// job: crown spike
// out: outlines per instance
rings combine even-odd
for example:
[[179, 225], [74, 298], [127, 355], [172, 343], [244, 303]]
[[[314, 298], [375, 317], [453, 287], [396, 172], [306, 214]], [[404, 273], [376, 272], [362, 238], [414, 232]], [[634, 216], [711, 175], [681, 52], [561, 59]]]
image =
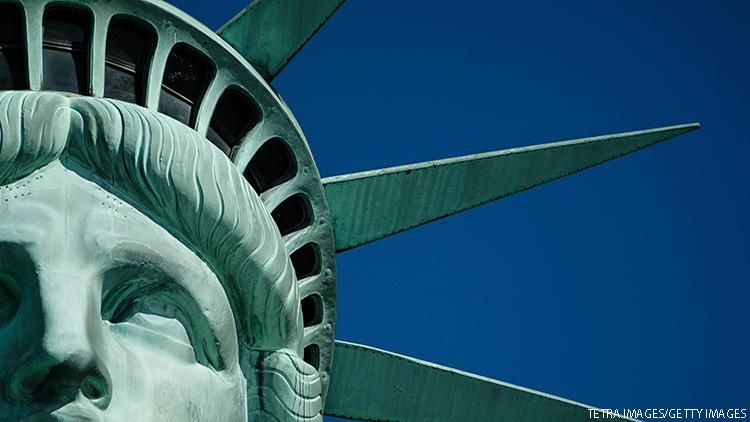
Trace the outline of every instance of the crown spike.
[[217, 33], [249, 61], [267, 81], [273, 80], [284, 67], [294, 56], [330, 18], [345, 0], [256, 0], [223, 26]]
[[696, 123], [662, 128], [532, 146], [396, 167], [327, 178], [323, 182], [333, 218], [337, 252], [344, 251], [489, 202], [534, 187], [697, 129], [700, 125]]
[[[594, 408], [568, 400], [408, 357], [349, 342], [336, 341], [330, 388], [325, 410], [326, 415], [358, 420], [383, 421], [478, 421], [530, 421], [583, 422], [591, 420]], [[618, 422], [631, 420], [607, 413], [608, 420]], [[604, 413], [598, 412], [598, 417], [604, 417]]]

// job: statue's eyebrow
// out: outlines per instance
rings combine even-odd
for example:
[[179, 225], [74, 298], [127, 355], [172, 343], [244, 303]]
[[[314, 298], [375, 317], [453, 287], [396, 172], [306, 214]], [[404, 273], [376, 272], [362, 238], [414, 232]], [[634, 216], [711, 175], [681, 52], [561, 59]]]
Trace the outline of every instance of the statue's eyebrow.
[[116, 324], [128, 321], [137, 313], [151, 314], [179, 320], [189, 336], [197, 362], [218, 370], [225, 369], [220, 332], [215, 325], [211, 324], [211, 316], [214, 312], [206, 312], [205, 303], [197, 298], [183, 283], [179, 283], [159, 267], [147, 264], [121, 264], [107, 269], [102, 275], [103, 279], [101, 313], [102, 318]]
[[20, 202], [22, 200], [4, 198], [0, 197], [0, 201], [19, 201], [21, 207], [14, 207], [10, 214], [17, 214], [16, 218], [4, 213], [3, 218], [0, 222], [0, 241], [21, 242], [25, 243], [32, 242], [40, 242], [48, 237], [54, 223], [53, 214], [48, 206], [31, 202]]
[[[128, 234], [105, 232], [94, 237], [98, 249], [107, 250], [111, 268], [122, 266], [141, 266], [162, 272], [194, 300], [201, 310], [215, 336], [221, 342], [221, 353], [224, 357], [225, 362], [231, 362], [233, 356], [239, 353], [232, 309], [223, 287], [218, 279], [204, 262], [196, 255], [192, 255], [188, 263], [184, 263], [186, 254], [193, 254], [187, 248], [182, 249], [163, 241], [158, 244], [162, 251], [158, 251], [138, 239], [134, 239]], [[208, 285], [215, 285], [216, 289], [209, 288]], [[227, 317], [231, 320], [232, 324], [227, 324]], [[207, 307], [211, 312], [206, 312]]]
[[96, 245], [108, 250], [110, 256], [113, 261], [126, 264], [142, 265], [159, 269], [167, 274], [178, 283], [189, 275], [191, 279], [200, 278], [211, 278], [212, 273], [208, 267], [196, 264], [202, 261], [196, 255], [189, 258], [195, 258], [196, 263], [186, 263], [184, 258], [190, 253], [188, 250], [180, 251], [164, 242], [160, 242], [159, 246], [164, 249], [160, 251], [149, 245], [137, 240], [127, 238], [121, 235], [115, 235], [111, 233], [101, 233], [96, 238]]

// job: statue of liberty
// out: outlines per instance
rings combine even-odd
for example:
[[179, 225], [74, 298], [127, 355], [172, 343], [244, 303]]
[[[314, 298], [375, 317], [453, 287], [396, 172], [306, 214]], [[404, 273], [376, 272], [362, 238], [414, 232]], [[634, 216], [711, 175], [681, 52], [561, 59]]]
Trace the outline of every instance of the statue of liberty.
[[0, 370], [0, 419], [30, 421], [321, 421], [324, 414], [358, 420], [397, 421], [588, 421], [588, 406], [362, 345], [336, 341], [336, 254], [570, 174], [693, 130], [698, 125], [684, 125], [527, 147], [321, 179], [306, 140], [290, 110], [270, 86], [272, 80], [336, 10], [344, 0], [257, 0], [216, 33], [163, 1], [153, 0], [9, 0], [0, 2]]

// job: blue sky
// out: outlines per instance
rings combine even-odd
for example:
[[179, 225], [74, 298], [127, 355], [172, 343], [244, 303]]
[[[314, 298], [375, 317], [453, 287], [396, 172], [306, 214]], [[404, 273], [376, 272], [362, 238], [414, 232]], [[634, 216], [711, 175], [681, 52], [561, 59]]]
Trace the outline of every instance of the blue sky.
[[[750, 115], [750, 1], [537, 1], [533, 2], [350, 0], [273, 83], [299, 119], [324, 176], [537, 143], [698, 121], [702, 130], [562, 180], [338, 256], [339, 309], [338, 338], [382, 348], [602, 407], [715, 407], [750, 408], [748, 348], [750, 259], [749, 182], [750, 137], [746, 128]], [[245, 1], [202, 2], [185, 0], [172, 2], [215, 29], [244, 6]]]

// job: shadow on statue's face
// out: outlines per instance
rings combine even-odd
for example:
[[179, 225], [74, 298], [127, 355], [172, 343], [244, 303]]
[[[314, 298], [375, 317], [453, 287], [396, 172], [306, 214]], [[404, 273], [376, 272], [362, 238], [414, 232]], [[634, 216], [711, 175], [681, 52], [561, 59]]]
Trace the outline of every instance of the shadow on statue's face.
[[236, 328], [229, 302], [216, 276], [202, 260], [159, 225], [108, 190], [58, 163], [13, 184], [0, 188], [0, 372], [2, 379], [0, 402], [0, 420], [32, 420], [173, 421], [206, 420], [237, 421], [246, 419], [246, 383], [238, 363]]

